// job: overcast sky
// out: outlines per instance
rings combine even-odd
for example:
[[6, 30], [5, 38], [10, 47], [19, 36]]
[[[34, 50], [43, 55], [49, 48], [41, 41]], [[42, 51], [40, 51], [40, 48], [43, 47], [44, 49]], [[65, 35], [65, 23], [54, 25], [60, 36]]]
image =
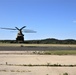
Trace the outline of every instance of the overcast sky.
[[[2, 27], [15, 28], [16, 26], [20, 28], [23, 26], [27, 26], [26, 29], [31, 29], [37, 31], [37, 33], [24, 33], [25, 37], [25, 40], [40, 39], [52, 38], [61, 39], [76, 39], [76, 0], [0, 0], [0, 27]], [[10, 39], [15, 40], [17, 33], [18, 32], [13, 32], [9, 30], [0, 30], [0, 40], [3, 39], [1, 40]]]

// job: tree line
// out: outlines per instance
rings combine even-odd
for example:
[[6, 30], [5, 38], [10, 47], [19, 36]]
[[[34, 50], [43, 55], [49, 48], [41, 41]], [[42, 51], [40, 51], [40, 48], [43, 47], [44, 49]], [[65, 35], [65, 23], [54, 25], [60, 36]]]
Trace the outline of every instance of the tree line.
[[[47, 38], [49, 39], [36, 40], [26, 40], [22, 43], [29, 44], [76, 44], [76, 40], [72, 39], [61, 40], [53, 38]], [[0, 40], [0, 43], [18, 43], [14, 40]]]

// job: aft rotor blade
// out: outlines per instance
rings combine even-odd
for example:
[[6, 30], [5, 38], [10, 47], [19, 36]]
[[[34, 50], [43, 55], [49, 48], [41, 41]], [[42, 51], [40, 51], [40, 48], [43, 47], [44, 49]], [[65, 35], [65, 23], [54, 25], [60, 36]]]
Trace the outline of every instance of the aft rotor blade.
[[15, 30], [17, 29], [11, 28], [0, 28], [1, 29], [11, 30]]
[[21, 29], [21, 30], [26, 27], [27, 26], [23, 26]]
[[23, 32], [28, 33], [36, 33], [36, 31], [32, 30], [23, 30]]

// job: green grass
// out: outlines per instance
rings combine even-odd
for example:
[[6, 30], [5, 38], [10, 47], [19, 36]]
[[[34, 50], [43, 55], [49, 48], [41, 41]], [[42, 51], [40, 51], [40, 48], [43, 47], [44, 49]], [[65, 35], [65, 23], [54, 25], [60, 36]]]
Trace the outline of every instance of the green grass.
[[45, 46], [45, 47], [49, 46], [50, 48], [50, 46], [55, 47], [76, 47], [76, 45], [70, 44], [16, 44], [4, 43], [0, 43], [0, 46]]
[[68, 73], [63, 73], [63, 75], [68, 75]]
[[43, 51], [42, 53], [38, 52], [41, 54], [50, 55], [76, 55], [76, 50], [53, 50], [49, 51]]

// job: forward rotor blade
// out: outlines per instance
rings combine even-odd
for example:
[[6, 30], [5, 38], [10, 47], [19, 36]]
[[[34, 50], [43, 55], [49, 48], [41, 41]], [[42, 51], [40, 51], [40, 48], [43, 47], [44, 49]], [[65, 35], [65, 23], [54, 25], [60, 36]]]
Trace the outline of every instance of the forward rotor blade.
[[21, 30], [17, 27], [14, 27], [18, 30]]
[[21, 29], [21, 30], [26, 27], [27, 26], [23, 26]]
[[15, 30], [17, 29], [11, 28], [0, 28], [1, 29], [11, 30]]

